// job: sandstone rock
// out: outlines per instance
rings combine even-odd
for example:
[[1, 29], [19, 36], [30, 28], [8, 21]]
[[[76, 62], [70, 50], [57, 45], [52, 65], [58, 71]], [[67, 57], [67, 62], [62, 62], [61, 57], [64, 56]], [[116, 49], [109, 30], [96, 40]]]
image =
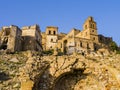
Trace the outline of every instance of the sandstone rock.
[[21, 84], [17, 83], [13, 86], [13, 88], [17, 88], [21, 86], [19, 85]]
[[[33, 90], [60, 90], [60, 89], [64, 90], [68, 90], [72, 89], [77, 90], [102, 90], [105, 88], [110, 90], [111, 89], [119, 90], [120, 88], [120, 82], [119, 84], [120, 78], [120, 69], [119, 63], [120, 65], [119, 59], [120, 61], [120, 56], [118, 55], [112, 56], [107, 56], [103, 58], [99, 58], [98, 56], [90, 57], [85, 57], [80, 55], [74, 56], [76, 55], [72, 55], [66, 56], [67, 55], [61, 56], [53, 56], [55, 55], [47, 56], [42, 56], [42, 57], [34, 53], [34, 54], [30, 52], [30, 54], [28, 55], [29, 52], [23, 52], [28, 54], [24, 55], [22, 55], [22, 59], [20, 54], [16, 54], [7, 55], [7, 54], [0, 56], [0, 66], [1, 64], [0, 70], [1, 72], [0, 73], [5, 72], [8, 77], [11, 77], [7, 79], [9, 80], [1, 81], [0, 84], [0, 89], [3, 90], [19, 90], [21, 87], [21, 90], [32, 90], [33, 87]], [[15, 63], [11, 62], [10, 60], [12, 59], [15, 58], [21, 61], [24, 60], [24, 62], [20, 63], [19, 62]]]
[[32, 89], [34, 82], [30, 80], [25, 81], [27, 82], [21, 82], [21, 86], [20, 90], [32, 90]]
[[18, 62], [20, 61], [15, 57], [9, 60], [9, 61], [17, 63]]

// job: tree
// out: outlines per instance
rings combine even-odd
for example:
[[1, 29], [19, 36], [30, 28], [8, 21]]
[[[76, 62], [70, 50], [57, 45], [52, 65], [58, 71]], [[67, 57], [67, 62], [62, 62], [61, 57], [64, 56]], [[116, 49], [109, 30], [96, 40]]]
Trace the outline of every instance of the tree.
[[110, 48], [112, 51], [116, 51], [114, 50], [118, 51], [118, 47], [116, 43], [117, 42], [111, 41], [110, 44]]

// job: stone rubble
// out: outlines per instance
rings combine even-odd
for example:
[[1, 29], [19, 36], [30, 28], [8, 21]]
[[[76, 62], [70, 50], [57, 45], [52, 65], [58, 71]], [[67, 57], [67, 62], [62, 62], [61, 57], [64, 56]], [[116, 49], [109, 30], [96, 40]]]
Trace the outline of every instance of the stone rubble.
[[[120, 64], [119, 59], [120, 61], [120, 55], [117, 54], [113, 55], [99, 56], [99, 55], [92, 57], [89, 55], [85, 56], [79, 55], [70, 55], [56, 56], [58, 55], [43, 56], [36, 52], [29, 51], [25, 51], [27, 52], [23, 52], [14, 54], [1, 54], [0, 57], [0, 90], [120, 90]], [[18, 60], [17, 62], [15, 61]]]

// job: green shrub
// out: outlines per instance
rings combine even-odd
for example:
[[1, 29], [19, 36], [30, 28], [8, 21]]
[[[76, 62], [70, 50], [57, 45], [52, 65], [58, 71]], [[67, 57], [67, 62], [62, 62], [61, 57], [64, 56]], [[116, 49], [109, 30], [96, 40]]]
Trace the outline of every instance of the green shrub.
[[61, 51], [61, 49], [58, 49], [58, 55], [60, 56], [64, 55], [64, 52]]
[[116, 42], [112, 41], [112, 43], [111, 41], [109, 45], [111, 50], [113, 51], [117, 50], [116, 51], [118, 50], [118, 46], [117, 46]]
[[62, 52], [58, 52], [59, 57], [60, 56], [64, 55], [64, 53]]
[[118, 50], [117, 49], [116, 54], [120, 54], [120, 50]]
[[42, 54], [51, 55], [53, 54], [54, 50], [52, 49], [50, 50], [42, 51]]

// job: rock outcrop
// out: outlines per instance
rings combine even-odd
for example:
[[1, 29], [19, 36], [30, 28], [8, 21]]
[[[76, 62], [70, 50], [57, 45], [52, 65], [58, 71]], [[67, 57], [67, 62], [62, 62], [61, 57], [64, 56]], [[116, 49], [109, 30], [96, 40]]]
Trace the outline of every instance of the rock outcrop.
[[47, 56], [41, 56], [38, 52], [34, 52], [28, 51], [27, 52], [23, 52], [16, 54], [8, 54], [0, 55], [0, 90], [119, 90], [120, 88], [120, 65], [119, 59], [120, 61], [120, 55], [116, 55], [102, 56], [89, 56], [75, 55], [65, 56], [67, 55], [59, 56], [55, 55]]

